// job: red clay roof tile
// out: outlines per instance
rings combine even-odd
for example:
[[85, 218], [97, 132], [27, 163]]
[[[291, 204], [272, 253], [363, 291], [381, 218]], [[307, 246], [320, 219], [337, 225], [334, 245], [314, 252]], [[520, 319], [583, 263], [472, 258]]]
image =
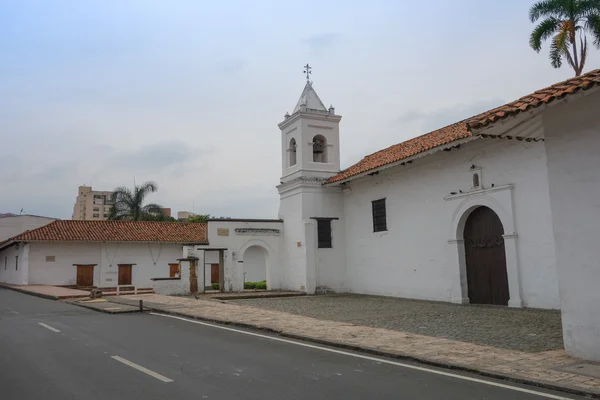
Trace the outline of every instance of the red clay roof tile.
[[154, 242], [177, 243], [207, 243], [207, 229], [206, 224], [197, 223], [175, 222], [140, 221], [90, 221], [68, 220], [57, 220], [45, 226], [23, 233], [12, 238], [13, 241], [61, 241], [122, 242]]
[[324, 184], [332, 184], [374, 170], [388, 164], [400, 161], [451, 142], [472, 136], [471, 130], [480, 128], [512, 115], [549, 103], [564, 96], [576, 93], [580, 90], [586, 90], [600, 84], [600, 69], [596, 69], [578, 77], [567, 80], [537, 91], [512, 102], [457, 123], [387, 148], [367, 156], [360, 161], [327, 180]]

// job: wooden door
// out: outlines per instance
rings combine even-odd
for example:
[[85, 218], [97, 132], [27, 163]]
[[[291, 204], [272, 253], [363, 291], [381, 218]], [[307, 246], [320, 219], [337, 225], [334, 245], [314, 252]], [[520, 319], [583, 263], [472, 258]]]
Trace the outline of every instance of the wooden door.
[[77, 265], [77, 275], [76, 282], [77, 286], [86, 287], [93, 287], [93, 275], [94, 265]]
[[488, 207], [479, 207], [472, 212], [467, 219], [464, 231], [464, 240], [469, 300], [473, 304], [485, 304], [508, 305], [509, 295], [508, 279], [507, 274], [505, 248], [503, 236], [504, 232], [502, 224], [496, 213]]
[[211, 283], [219, 283], [219, 264], [211, 264]]
[[131, 285], [132, 283], [132, 265], [118, 265], [118, 285]]
[[169, 268], [170, 272], [169, 273], [169, 277], [179, 277], [181, 276], [180, 271], [180, 265], [175, 263], [171, 264], [169, 264]]

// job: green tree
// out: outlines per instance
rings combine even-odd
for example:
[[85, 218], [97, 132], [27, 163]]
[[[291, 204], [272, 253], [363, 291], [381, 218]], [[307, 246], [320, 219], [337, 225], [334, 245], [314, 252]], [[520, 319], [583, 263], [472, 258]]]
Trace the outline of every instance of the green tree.
[[200, 215], [193, 215], [188, 218], [186, 222], [206, 223], [207, 223], [208, 219], [211, 218], [210, 214], [202, 214]]
[[157, 204], [152, 203], [144, 205], [144, 199], [151, 193], [158, 191], [158, 185], [154, 182], [150, 181], [139, 185], [135, 185], [133, 191], [124, 186], [118, 187], [112, 192], [110, 199], [112, 205], [109, 220], [133, 220], [137, 221], [142, 220], [164, 220], [163, 207]]
[[542, 0], [533, 5], [528, 12], [532, 24], [542, 19], [530, 35], [530, 46], [537, 52], [541, 51], [542, 43], [550, 38], [550, 63], [555, 68], [561, 68], [564, 58], [575, 72], [575, 76], [581, 75], [584, 67], [587, 55], [587, 42], [586, 31], [592, 36], [594, 45], [600, 49], [600, 0]]

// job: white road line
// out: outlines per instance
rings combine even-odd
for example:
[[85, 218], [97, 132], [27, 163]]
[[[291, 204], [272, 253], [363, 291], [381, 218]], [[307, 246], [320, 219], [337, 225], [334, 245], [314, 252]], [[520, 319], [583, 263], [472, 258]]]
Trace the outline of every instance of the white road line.
[[14, 314], [18, 314], [16, 315], [20, 314], [19, 312], [9, 307], [6, 307], [6, 309]]
[[121, 357], [117, 356], [112, 356], [110, 357], [122, 363], [131, 367], [147, 374], [163, 382], [172, 382], [174, 381], [164, 376], [146, 368], [132, 362]]
[[229, 331], [253, 336], [300, 346], [329, 352], [377, 362], [430, 373], [454, 378], [477, 383], [516, 391], [556, 400], [574, 400], [571, 398], [565, 397], [523, 388], [471, 377], [419, 366], [358, 354], [309, 344], [281, 338], [241, 330], [213, 324], [176, 316], [150, 312], [151, 316], [152, 315], [177, 319], [188, 322]]
[[42, 322], [38, 323], [39, 325], [48, 329], [54, 332], [56, 332], [60, 333], [61, 331], [48, 325], [44, 323], [40, 323]]

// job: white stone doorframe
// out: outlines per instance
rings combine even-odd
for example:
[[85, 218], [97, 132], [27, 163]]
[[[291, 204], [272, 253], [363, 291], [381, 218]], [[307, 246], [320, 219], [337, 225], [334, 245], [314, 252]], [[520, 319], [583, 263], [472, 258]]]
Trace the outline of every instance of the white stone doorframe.
[[272, 286], [271, 269], [271, 265], [273, 258], [273, 251], [270, 245], [263, 240], [257, 239], [252, 239], [244, 243], [245, 244], [237, 251], [237, 262], [242, 264], [242, 268], [238, 271], [240, 271], [242, 286], [242, 290], [244, 289], [243, 284], [244, 280], [243, 275], [243, 258], [245, 253], [247, 249], [253, 246], [261, 247], [265, 253], [265, 260], [266, 274], [267, 290], [270, 290]]
[[471, 212], [480, 206], [484, 206], [493, 210], [501, 220], [504, 230], [504, 238], [509, 291], [510, 298], [508, 303], [508, 307], [524, 307], [521, 294], [519, 265], [512, 199], [512, 184], [494, 188], [479, 190], [473, 193], [466, 193], [445, 198], [449, 201], [460, 201], [453, 214], [451, 225], [450, 238], [448, 242], [450, 266], [454, 272], [451, 293], [451, 302], [459, 304], [469, 304], [465, 251], [463, 234], [466, 221]]

